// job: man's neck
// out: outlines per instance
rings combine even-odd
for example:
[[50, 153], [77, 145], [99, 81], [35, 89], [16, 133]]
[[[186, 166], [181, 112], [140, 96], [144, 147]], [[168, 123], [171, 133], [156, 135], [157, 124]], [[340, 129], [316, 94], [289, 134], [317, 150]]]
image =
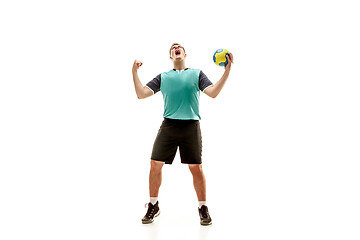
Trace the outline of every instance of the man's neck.
[[186, 69], [185, 62], [184, 60], [180, 61], [175, 61], [173, 62], [174, 66], [174, 69], [177, 70], [184, 70]]

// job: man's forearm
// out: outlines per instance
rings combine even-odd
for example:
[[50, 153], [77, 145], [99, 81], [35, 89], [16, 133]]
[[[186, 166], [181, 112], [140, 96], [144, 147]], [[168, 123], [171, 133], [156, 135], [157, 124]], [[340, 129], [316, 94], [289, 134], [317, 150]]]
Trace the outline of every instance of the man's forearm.
[[214, 98], [220, 93], [225, 84], [227, 79], [228, 79], [230, 71], [225, 71], [224, 73], [218, 82], [217, 82], [211, 87], [207, 93], [210, 96]]
[[133, 70], [132, 72], [133, 76], [133, 80], [136, 93], [136, 94], [139, 99], [143, 98], [143, 91], [144, 87], [140, 81], [138, 74], [136, 70]]

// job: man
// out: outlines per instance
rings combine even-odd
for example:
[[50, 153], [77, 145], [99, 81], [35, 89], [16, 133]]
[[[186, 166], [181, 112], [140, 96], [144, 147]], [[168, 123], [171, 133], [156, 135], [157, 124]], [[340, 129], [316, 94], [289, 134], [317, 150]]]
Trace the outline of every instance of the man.
[[228, 62], [223, 75], [216, 84], [212, 84], [211, 82], [201, 70], [186, 68], [185, 63], [186, 53], [184, 47], [177, 43], [173, 43], [170, 49], [170, 58], [173, 63], [174, 69], [158, 75], [154, 79], [143, 86], [138, 77], [137, 70], [142, 66], [142, 62], [135, 60], [132, 71], [135, 90], [138, 98], [143, 99], [153, 95], [158, 91], [162, 91], [164, 102], [164, 119], [156, 138], [153, 147], [151, 159], [151, 165], [149, 177], [149, 185], [150, 199], [147, 212], [142, 221], [144, 224], [153, 222], [155, 217], [160, 214], [158, 195], [162, 179], [162, 168], [164, 164], [172, 164], [178, 147], [179, 149], [182, 164], [187, 164], [193, 176], [193, 182], [199, 203], [200, 225], [211, 225], [212, 221], [206, 205], [206, 186], [205, 177], [202, 168], [202, 161], [201, 157], [202, 149], [202, 142], [199, 122], [200, 118], [199, 109], [199, 104], [200, 90], [210, 97], [214, 98], [219, 94], [225, 83], [229, 75], [233, 58], [231, 53], [227, 56]]

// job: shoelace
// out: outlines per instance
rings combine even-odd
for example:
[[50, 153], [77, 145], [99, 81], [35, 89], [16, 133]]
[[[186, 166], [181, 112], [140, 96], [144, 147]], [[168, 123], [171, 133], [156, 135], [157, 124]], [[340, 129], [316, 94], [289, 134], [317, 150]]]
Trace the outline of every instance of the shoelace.
[[145, 208], [148, 208], [148, 210], [146, 214], [146, 216], [150, 218], [154, 217], [154, 212], [155, 210], [154, 205], [151, 209], [150, 211], [149, 203], [146, 203], [145, 206]]
[[205, 208], [201, 208], [200, 211], [203, 218], [208, 218], [208, 216], [207, 209]]

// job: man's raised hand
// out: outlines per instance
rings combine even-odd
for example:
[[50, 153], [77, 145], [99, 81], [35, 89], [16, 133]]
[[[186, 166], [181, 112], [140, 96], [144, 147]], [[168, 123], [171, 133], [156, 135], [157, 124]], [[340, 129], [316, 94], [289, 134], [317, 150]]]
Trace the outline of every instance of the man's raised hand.
[[230, 71], [232, 63], [233, 63], [233, 57], [232, 53], [229, 53], [229, 55], [226, 55], [227, 61], [228, 59], [228, 63], [225, 67], [225, 71]]
[[143, 63], [141, 61], [137, 60], [135, 60], [133, 66], [133, 71], [137, 71], [142, 65]]

